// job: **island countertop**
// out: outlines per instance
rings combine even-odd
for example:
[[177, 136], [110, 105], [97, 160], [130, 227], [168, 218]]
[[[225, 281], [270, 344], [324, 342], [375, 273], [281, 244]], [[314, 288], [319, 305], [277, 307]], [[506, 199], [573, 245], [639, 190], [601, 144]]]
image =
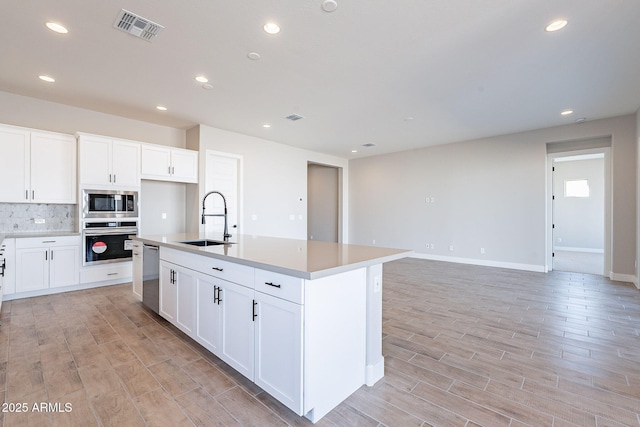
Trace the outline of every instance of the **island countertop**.
[[180, 242], [206, 239], [222, 241], [222, 235], [217, 233], [179, 233], [163, 235], [144, 235], [132, 236], [132, 240], [137, 240], [147, 244], [161, 246], [210, 257], [310, 280], [407, 257], [413, 252], [408, 250], [317, 241], [246, 235], [234, 235], [229, 240], [230, 244], [199, 247]]

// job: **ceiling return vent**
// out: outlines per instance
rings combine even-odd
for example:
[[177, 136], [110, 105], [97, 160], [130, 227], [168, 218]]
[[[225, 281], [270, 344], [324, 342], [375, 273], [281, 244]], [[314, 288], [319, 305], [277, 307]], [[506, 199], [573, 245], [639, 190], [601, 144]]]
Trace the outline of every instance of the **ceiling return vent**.
[[287, 116], [284, 118], [292, 121], [296, 121], [304, 118], [305, 117], [296, 114], [292, 114]]
[[164, 27], [161, 25], [135, 14], [124, 9], [122, 9], [118, 15], [114, 24], [113, 27], [150, 42], [155, 38]]

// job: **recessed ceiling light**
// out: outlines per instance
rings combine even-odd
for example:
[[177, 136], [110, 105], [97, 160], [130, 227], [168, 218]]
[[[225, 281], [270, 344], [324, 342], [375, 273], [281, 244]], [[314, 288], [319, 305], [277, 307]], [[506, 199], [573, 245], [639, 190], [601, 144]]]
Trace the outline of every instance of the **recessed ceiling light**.
[[261, 56], [259, 53], [255, 52], [249, 52], [247, 55], [248, 58], [252, 60], [258, 60], [262, 57]]
[[202, 86], [203, 89], [209, 90], [213, 89], [213, 85], [212, 85], [208, 83], [204, 84]]
[[574, 111], [570, 109], [568, 109], [563, 111], [562, 110], [561, 115], [565, 116], [568, 115], [573, 114]]
[[157, 105], [156, 108], [157, 110], [162, 111], [167, 111], [167, 107], [162, 105]]
[[565, 20], [561, 19], [550, 22], [545, 28], [545, 31], [550, 32], [558, 31], [566, 26], [568, 22]]
[[586, 118], [584, 117], [580, 118], [579, 118], [575, 120], [575, 124], [576, 123], [580, 124], [585, 122], [586, 120]]
[[55, 82], [55, 79], [49, 76], [45, 75], [40, 75], [39, 78], [40, 79], [46, 82], [52, 83]]
[[268, 23], [266, 23], [263, 27], [264, 31], [268, 33], [269, 34], [277, 34], [280, 32], [280, 28], [276, 23], [270, 22]]
[[269, 128], [272, 126], [268, 123], [265, 123], [261, 125], [263, 126], [261, 127], [265, 128]]
[[358, 151], [359, 150], [354, 150], [356, 149], [350, 151], [353, 153], [357, 153]]
[[322, 3], [322, 9], [326, 12], [332, 12], [336, 10], [338, 6], [336, 1], [334, 0], [324, 0]]
[[52, 22], [47, 22], [45, 25], [51, 30], [57, 33], [63, 34], [67, 34], [68, 32], [67, 28], [66, 28], [60, 24]]
[[208, 82], [208, 78], [204, 77], [206, 76], [199, 75], [195, 77], [195, 80], [201, 83], [206, 83]]

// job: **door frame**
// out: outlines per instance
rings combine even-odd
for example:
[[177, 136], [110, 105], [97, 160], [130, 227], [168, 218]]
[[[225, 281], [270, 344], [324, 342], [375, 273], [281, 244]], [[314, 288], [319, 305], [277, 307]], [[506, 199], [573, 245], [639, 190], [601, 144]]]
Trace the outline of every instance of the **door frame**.
[[311, 167], [315, 166], [334, 169], [336, 171], [337, 179], [335, 191], [336, 191], [336, 199], [337, 203], [336, 208], [336, 235], [337, 243], [343, 243], [343, 235], [342, 231], [343, 227], [343, 190], [342, 192], [343, 184], [343, 167], [308, 161], [307, 163], [307, 222], [306, 233], [306, 238], [310, 239], [310, 231], [309, 223], [311, 215], [311, 202], [313, 195], [309, 193], [310, 176], [309, 171]]
[[554, 160], [557, 158], [590, 154], [604, 154], [604, 264], [603, 276], [612, 277], [611, 267], [612, 229], [611, 217], [612, 219], [612, 196], [611, 157], [611, 147], [601, 147], [590, 149], [581, 149], [563, 152], [549, 153], [547, 155], [546, 194], [546, 225], [545, 229], [547, 230], [545, 241], [545, 272], [553, 271], [553, 166]]

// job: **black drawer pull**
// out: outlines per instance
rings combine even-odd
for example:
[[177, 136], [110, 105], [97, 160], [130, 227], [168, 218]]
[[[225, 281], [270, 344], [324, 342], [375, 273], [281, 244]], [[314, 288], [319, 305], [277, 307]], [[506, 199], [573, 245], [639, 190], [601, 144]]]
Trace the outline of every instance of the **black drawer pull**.
[[222, 272], [223, 270], [223, 268], [213, 267], [212, 268], [212, 269], [218, 271]]
[[265, 284], [273, 287], [280, 288], [281, 288], [281, 285], [279, 284], [275, 284], [272, 282], [265, 282]]

